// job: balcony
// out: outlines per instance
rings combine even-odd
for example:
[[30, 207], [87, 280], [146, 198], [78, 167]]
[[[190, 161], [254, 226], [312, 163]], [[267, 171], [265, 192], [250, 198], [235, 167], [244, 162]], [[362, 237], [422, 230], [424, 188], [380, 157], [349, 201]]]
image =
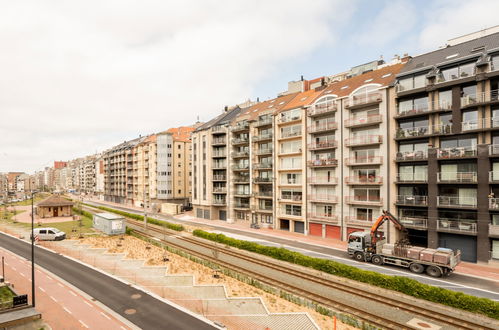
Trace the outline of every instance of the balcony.
[[253, 182], [256, 184], [272, 184], [273, 180], [272, 178], [264, 177], [257, 177], [253, 179]]
[[213, 203], [214, 206], [225, 206], [226, 204], [226, 199], [224, 198], [222, 199], [214, 199], [212, 203]]
[[289, 138], [300, 137], [302, 134], [301, 129], [298, 131], [285, 131], [281, 133], [280, 139], [285, 139]]
[[439, 231], [454, 232], [468, 234], [477, 234], [477, 225], [476, 221], [464, 220], [460, 220], [446, 219], [442, 218], [437, 220], [437, 230]]
[[427, 229], [427, 220], [426, 218], [414, 217], [399, 217], [399, 221], [406, 227], [408, 228], [423, 229], [423, 230]]
[[256, 194], [257, 197], [270, 198], [268, 197], [272, 198], [273, 196], [273, 191], [271, 190], [267, 191], [258, 191]]
[[397, 152], [396, 157], [396, 161], [420, 161], [427, 160], [428, 158], [427, 150], [420, 150], [416, 151]]
[[438, 172], [438, 175], [437, 182], [442, 183], [476, 183], [477, 181], [477, 172]]
[[289, 123], [299, 121], [301, 121], [301, 113], [300, 115], [288, 116], [283, 116], [278, 118], [278, 123], [282, 124], [283, 123]]
[[347, 138], [345, 141], [345, 145], [349, 147], [356, 146], [369, 145], [378, 144], [382, 143], [382, 136], [380, 135], [365, 135], [363, 136], [359, 136], [351, 138]]
[[336, 195], [332, 194], [326, 194], [315, 193], [307, 195], [307, 199], [311, 202], [320, 203], [336, 203], [338, 202], [338, 198]]
[[256, 152], [257, 155], [265, 155], [272, 154], [273, 150], [273, 148], [260, 148], [262, 149], [258, 149]]
[[213, 175], [213, 181], [226, 181], [226, 175]]
[[225, 138], [214, 138], [212, 141], [212, 146], [226, 145], [226, 143], [227, 143]]
[[397, 182], [402, 183], [425, 183], [428, 181], [428, 177], [427, 172], [422, 172], [420, 173], [397, 173], [396, 178]]
[[282, 192], [281, 197], [281, 201], [284, 202], [301, 202], [302, 200], [302, 195], [301, 193], [297, 194], [286, 193]]
[[366, 165], [375, 165], [382, 164], [382, 157], [380, 156], [367, 156], [363, 157], [349, 157], [345, 159], [345, 164], [349, 166]]
[[233, 158], [245, 158], [249, 157], [249, 151], [239, 151], [237, 152], [232, 152], [231, 155]]
[[226, 169], [227, 167], [226, 163], [216, 163], [216, 162], [212, 164], [212, 169]]
[[396, 200], [396, 204], [402, 205], [413, 206], [424, 206], [428, 205], [428, 196], [408, 195], [397, 195]]
[[397, 105], [397, 117], [412, 116], [412, 115], [423, 114], [431, 111], [430, 104], [431, 103], [423, 103], [419, 104], [413, 104], [412, 107], [401, 107], [399, 103], [399, 105]]
[[238, 190], [234, 191], [234, 195], [235, 197], [244, 198], [249, 198], [251, 196], [249, 192], [250, 191], [236, 191]]
[[489, 183], [499, 183], [499, 171], [489, 171]]
[[495, 102], [499, 100], [499, 90], [492, 90], [489, 92], [482, 92], [461, 97], [461, 107], [468, 107], [477, 106], [475, 105], [491, 102]]
[[499, 236], [499, 225], [489, 224], [489, 236]]
[[216, 126], [213, 126], [211, 130], [212, 134], [222, 134], [226, 133], [226, 128], [224, 126], [220, 125]]
[[491, 156], [495, 156], [499, 155], [499, 144], [491, 144], [493, 145], [489, 145], [489, 155]]
[[433, 135], [441, 135], [452, 134], [452, 124], [437, 124], [439, 125], [427, 126], [423, 126], [408, 128], [398, 128], [395, 137], [396, 139], [413, 138], [423, 137]]
[[372, 220], [365, 219], [359, 218], [356, 216], [345, 216], [345, 221], [347, 224], [348, 225], [360, 226], [365, 227], [371, 227], [373, 223]]
[[347, 185], [381, 185], [383, 182], [383, 177], [379, 176], [348, 176], [344, 178]]
[[315, 160], [311, 160], [307, 161], [307, 165], [310, 167], [314, 168], [321, 167], [333, 167], [337, 166], [338, 162], [337, 159], [317, 159]]
[[257, 127], [272, 125], [273, 121], [273, 118], [271, 117], [270, 117], [263, 119], [259, 119], [259, 120], [255, 122], [254, 126]]
[[219, 193], [226, 194], [227, 192], [227, 188], [225, 187], [213, 187], [213, 193]]
[[362, 205], [382, 206], [383, 200], [381, 197], [375, 196], [345, 196], [345, 200], [347, 204]]
[[255, 142], [266, 141], [272, 140], [273, 136], [271, 133], [267, 133], [265, 134], [260, 134], [253, 137], [253, 141]]
[[233, 138], [232, 140], [232, 144], [235, 145], [247, 144], [249, 143], [249, 139], [246, 137], [244, 138]]
[[365, 126], [380, 123], [382, 122], [382, 115], [378, 114], [373, 114], [375, 115], [370, 115], [365, 117], [357, 118], [350, 118], [345, 120], [344, 122], [344, 126], [350, 128]]
[[273, 167], [273, 166], [272, 162], [258, 162], [260, 163], [255, 163], [254, 166], [255, 169], [272, 169]]
[[494, 210], [499, 210], [499, 198], [489, 198], [489, 209]]
[[273, 207], [271, 206], [266, 206], [260, 205], [256, 211], [259, 212], [264, 212], [266, 213], [271, 212], [273, 211]]
[[224, 151], [214, 151], [212, 154], [212, 158], [219, 158], [226, 157], [226, 152]]
[[309, 133], [313, 134], [314, 133], [321, 133], [329, 131], [336, 130], [338, 126], [338, 123], [333, 121], [329, 121], [331, 122], [328, 122], [317, 124], [312, 125], [308, 127], [308, 129]]
[[232, 132], [244, 131], [249, 129], [249, 123], [247, 122], [240, 122], [230, 128]]
[[327, 102], [318, 104], [315, 105], [308, 110], [308, 116], [313, 117], [323, 115], [330, 114], [336, 111], [337, 111], [337, 106], [336, 101], [332, 100]]
[[308, 149], [311, 150], [318, 150], [336, 148], [337, 146], [337, 141], [335, 140], [330, 140], [328, 141], [320, 141], [309, 144], [308, 145]]
[[246, 210], [250, 208], [250, 207], [249, 203], [240, 203], [236, 202], [234, 205], [234, 209], [241, 209]]
[[308, 177], [307, 180], [308, 183], [314, 185], [333, 185], [337, 184], [337, 180], [338, 181], [336, 177], [320, 176], [314, 176], [312, 177]]
[[448, 196], [437, 196], [437, 205], [441, 207], [459, 207], [472, 208], [476, 208], [477, 204], [477, 198], [475, 197], [468, 197]]
[[338, 222], [338, 218], [336, 214], [329, 213], [325, 213], [313, 212], [307, 214], [307, 218], [310, 220], [314, 220], [323, 222], [327, 222], [336, 224]]
[[437, 157], [440, 159], [450, 159], [459, 158], [476, 157], [477, 155], [477, 147], [475, 146], [469, 146], [471, 147], [467, 147], [445, 148], [441, 148], [437, 150]]
[[287, 210], [284, 208], [283, 208], [280, 214], [282, 216], [286, 216], [301, 217], [302, 215], [302, 214], [301, 210]]
[[380, 92], [376, 91], [374, 92], [369, 92], [361, 95], [357, 95], [353, 96], [346, 100], [345, 108], [350, 109], [369, 105], [374, 103], [378, 103], [382, 101], [382, 96]]
[[237, 184], [245, 184], [250, 182], [250, 180], [249, 176], [245, 176], [238, 175], [233, 177], [233, 182]]
[[232, 170], [235, 171], [245, 171], [249, 170], [249, 164], [234, 164], [236, 165], [232, 165]]

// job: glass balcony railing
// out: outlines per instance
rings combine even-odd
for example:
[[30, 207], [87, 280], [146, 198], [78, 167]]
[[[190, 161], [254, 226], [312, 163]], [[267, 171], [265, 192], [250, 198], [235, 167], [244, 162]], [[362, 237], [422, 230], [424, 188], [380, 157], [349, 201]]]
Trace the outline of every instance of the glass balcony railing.
[[426, 218], [416, 217], [410, 217], [402, 216], [398, 218], [400, 219], [399, 220], [405, 227], [414, 228], [426, 229], [427, 227], [427, 220]]
[[463, 147], [445, 148], [441, 148], [437, 149], [437, 157], [441, 159], [463, 158], [466, 157], [476, 157], [477, 155], [477, 149], [476, 144], [475, 146]]
[[477, 232], [477, 225], [476, 221], [468, 220], [458, 220], [441, 218], [437, 220], [437, 230], [442, 231], [456, 232], [475, 233]]
[[307, 216], [309, 219], [322, 221], [336, 223], [338, 220], [338, 218], [336, 214], [330, 213], [310, 212], [312, 213], [308, 213]]
[[383, 200], [381, 197], [377, 196], [367, 196], [363, 195], [361, 196], [347, 196], [346, 195], [345, 200], [347, 204], [357, 204], [374, 205], [378, 205], [378, 206], [382, 205]]
[[326, 176], [313, 176], [306, 179], [309, 184], [322, 184], [326, 185], [331, 184], [337, 184], [337, 180], [338, 181], [336, 177]]
[[353, 184], [368, 185], [372, 184], [373, 185], [378, 185], [383, 183], [383, 177], [379, 176], [349, 176], [345, 177], [345, 182], [348, 184]]
[[348, 137], [345, 141], [345, 145], [348, 146], [355, 146], [366, 145], [382, 143], [382, 136], [380, 135], [362, 135], [364, 136], [360, 136], [349, 138]]
[[357, 216], [353, 215], [354, 216], [345, 216], [345, 221], [347, 224], [359, 226], [371, 227], [373, 222], [372, 223], [372, 219], [369, 219], [361, 216]]
[[499, 198], [489, 198], [489, 209], [491, 209], [495, 210], [499, 209]]
[[312, 125], [308, 127], [309, 134], [310, 133], [317, 133], [326, 131], [333, 130], [337, 129], [339, 123], [332, 121], [330, 122], [326, 122]]
[[397, 195], [396, 200], [396, 204], [415, 206], [420, 206], [418, 205], [424, 206], [428, 204], [428, 196], [408, 195]]
[[309, 144], [308, 145], [308, 149], [310, 150], [325, 149], [332, 148], [336, 148], [337, 146], [337, 141], [335, 140], [331, 140], [327, 141], [320, 141]]
[[349, 157], [345, 159], [346, 166], [347, 165], [362, 165], [367, 164], [365, 165], [374, 164], [381, 164], [382, 162], [382, 156], [360, 156], [356, 157]]
[[336, 203], [338, 202], [338, 198], [337, 195], [333, 194], [323, 193], [311, 193], [313, 194], [309, 194], [307, 197], [310, 202], [321, 202]]
[[397, 152], [396, 156], [396, 160], [399, 161], [412, 161], [423, 160], [427, 160], [428, 158], [427, 150], [416, 150], [418, 151], [413, 151]]
[[437, 205], [439, 206], [450, 207], [470, 207], [475, 208], [477, 205], [477, 198], [475, 197], [469, 197], [449, 196], [437, 196]]
[[346, 100], [345, 105], [346, 108], [350, 108], [352, 107], [370, 104], [370, 103], [381, 102], [382, 98], [382, 96], [380, 92], [376, 91], [371, 91], [369, 92], [352, 96]]
[[338, 160], [336, 159], [330, 158], [332, 159], [321, 159], [311, 160], [307, 161], [307, 165], [311, 167], [330, 167], [337, 166], [338, 162]]
[[438, 176], [437, 181], [441, 183], [476, 183], [477, 181], [477, 172], [438, 172]]
[[332, 100], [330, 101], [321, 103], [313, 105], [308, 111], [308, 116], [316, 116], [331, 113], [337, 111], [337, 105], [336, 101]]
[[344, 123], [345, 127], [353, 127], [365, 125], [369, 125], [382, 122], [382, 115], [378, 114], [373, 114], [375, 115], [370, 115], [365, 117], [355, 118], [350, 118], [345, 120]]
[[410, 172], [406, 173], [397, 173], [396, 177], [397, 181], [397, 182], [406, 183], [418, 183], [416, 182], [424, 183], [428, 181], [428, 176], [427, 172], [421, 172], [413, 173]]

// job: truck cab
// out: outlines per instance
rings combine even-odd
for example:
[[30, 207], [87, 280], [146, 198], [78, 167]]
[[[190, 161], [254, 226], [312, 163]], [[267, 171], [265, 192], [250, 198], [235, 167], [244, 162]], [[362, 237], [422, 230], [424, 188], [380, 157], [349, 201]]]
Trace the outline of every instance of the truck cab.
[[350, 256], [355, 255], [356, 252], [365, 252], [370, 245], [371, 241], [371, 237], [369, 232], [354, 232], [349, 235], [348, 242], [348, 253]]

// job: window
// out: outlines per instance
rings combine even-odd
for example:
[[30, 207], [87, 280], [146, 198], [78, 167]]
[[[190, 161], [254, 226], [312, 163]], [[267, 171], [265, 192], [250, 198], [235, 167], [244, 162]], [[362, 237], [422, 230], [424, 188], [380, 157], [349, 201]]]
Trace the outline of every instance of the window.
[[452, 90], [446, 90], [444, 91], [440, 91], [438, 95], [439, 99], [439, 107], [442, 109], [450, 109], [452, 105]]
[[300, 184], [301, 182], [301, 174], [289, 173], [285, 174], [281, 174], [281, 184]]
[[293, 126], [288, 126], [281, 128], [281, 137], [285, 138], [288, 137], [300, 136], [301, 134], [301, 125], [291, 125]]
[[368, 221], [372, 221], [373, 219], [373, 209], [367, 208], [356, 208], [355, 211], [357, 220]]
[[476, 110], [470, 110], [468, 111], [463, 111], [462, 116], [462, 131], [478, 129], [479, 128], [478, 115], [478, 111]]
[[412, 182], [416, 181], [425, 182], [427, 179], [427, 165], [402, 165], [404, 166], [399, 166], [399, 168], [398, 181], [403, 182]]
[[301, 161], [302, 163], [302, 157], [300, 156], [296, 156], [298, 157], [290, 157], [282, 158], [281, 161], [281, 168], [284, 169], [300, 169], [302, 166]]
[[378, 189], [361, 188], [357, 188], [355, 189], [354, 190], [354, 200], [357, 201], [375, 202], [379, 202], [381, 200], [380, 197], [380, 190]]
[[429, 119], [418, 119], [420, 120], [403, 121], [399, 122], [399, 128], [396, 133], [396, 138], [412, 137], [423, 136], [429, 133]]
[[443, 139], [440, 141], [440, 145], [441, 149], [460, 148], [475, 148], [477, 144], [477, 138], [475, 137], [462, 137], [460, 138], [447, 139]]
[[297, 216], [301, 216], [301, 206], [299, 205], [293, 205], [286, 204], [283, 208], [284, 214], [289, 215]]
[[397, 159], [404, 158], [412, 158], [416, 159], [420, 158], [424, 158], [427, 156], [428, 146], [428, 142], [419, 142], [415, 143], [401, 143], [399, 146], [399, 151], [397, 155]]
[[281, 153], [290, 153], [301, 152], [301, 146], [302, 144], [300, 140], [296, 141], [287, 141], [280, 144]]
[[418, 75], [405, 78], [399, 80], [398, 85], [398, 91], [402, 91], [407, 90], [418, 88], [426, 86], [426, 78], [425, 74], [422, 74]]
[[475, 70], [475, 63], [465, 63], [467, 64], [462, 64], [458, 66], [444, 69], [441, 70], [437, 80], [438, 82], [442, 82], [468, 77], [473, 75]]
[[417, 98], [413, 99], [405, 100], [399, 102], [399, 109], [398, 113], [401, 114], [409, 114], [413, 112], [416, 113], [421, 112], [425, 112], [429, 110], [429, 105], [428, 98], [427, 96], [425, 97]]

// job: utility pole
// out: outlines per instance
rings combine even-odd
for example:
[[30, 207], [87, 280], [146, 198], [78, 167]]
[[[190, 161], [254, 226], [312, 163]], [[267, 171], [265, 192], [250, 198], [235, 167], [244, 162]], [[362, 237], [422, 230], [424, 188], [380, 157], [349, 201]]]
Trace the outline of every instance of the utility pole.
[[142, 148], [142, 159], [143, 165], [142, 163], [143, 177], [143, 199], [144, 217], [144, 227], [147, 231], [147, 213], [146, 209], [145, 184], [145, 158], [144, 145]]
[[32, 191], [31, 208], [31, 267], [32, 275], [31, 273], [32, 295], [32, 307], [35, 307], [35, 275], [34, 254], [34, 244], [35, 240], [34, 233], [34, 199], [36, 192]]

